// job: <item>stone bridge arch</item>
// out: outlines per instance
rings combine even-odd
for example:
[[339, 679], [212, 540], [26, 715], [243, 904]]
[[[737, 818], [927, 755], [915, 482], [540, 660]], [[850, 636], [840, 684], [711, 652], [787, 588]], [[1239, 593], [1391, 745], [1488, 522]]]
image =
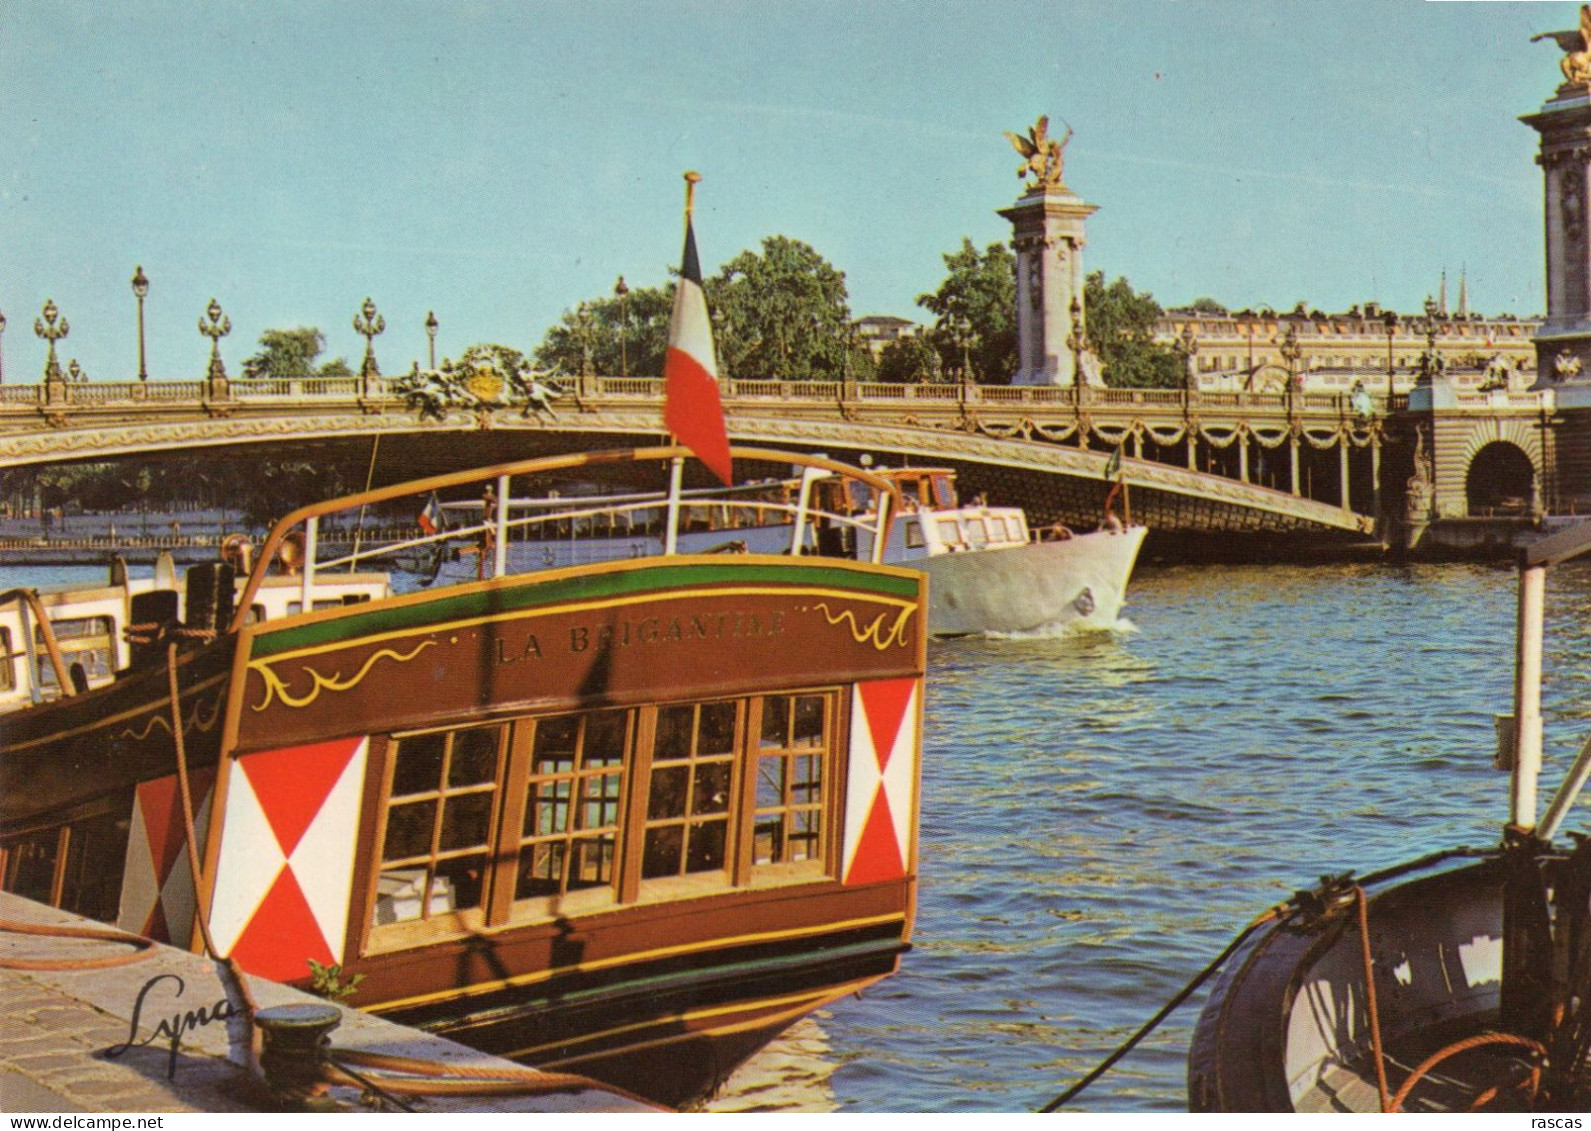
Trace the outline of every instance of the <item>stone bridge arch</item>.
[[1519, 419], [1502, 419], [1478, 423], [1472, 428], [1464, 446], [1462, 491], [1466, 512], [1472, 516], [1512, 515], [1527, 514], [1540, 509], [1545, 461], [1541, 433], [1532, 422]]

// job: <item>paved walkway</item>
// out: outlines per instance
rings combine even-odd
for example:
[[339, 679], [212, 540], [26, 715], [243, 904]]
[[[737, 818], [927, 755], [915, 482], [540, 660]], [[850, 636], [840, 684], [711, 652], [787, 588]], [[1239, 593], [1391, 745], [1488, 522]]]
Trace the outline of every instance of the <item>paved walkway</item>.
[[[81, 971], [23, 971], [0, 969], [0, 1112], [226, 1112], [278, 1110], [277, 1105], [249, 1066], [251, 1033], [234, 996], [215, 961], [157, 944], [151, 957], [119, 967]], [[343, 1007], [343, 1019], [332, 1040], [338, 1046], [480, 1067], [513, 1068], [507, 1061]], [[547, 1096], [421, 1100], [415, 1105], [429, 1112], [605, 1112], [646, 1110], [643, 1106], [601, 1090]], [[0, 959], [95, 958], [124, 952], [127, 948], [107, 942], [29, 936], [0, 931]], [[10, 894], [0, 892], [0, 919], [33, 923], [100, 926]], [[324, 1001], [290, 988], [251, 978], [250, 987], [260, 1007]], [[357, 1090], [338, 1088], [332, 1096], [349, 1111], [360, 1109]], [[174, 1050], [170, 1029], [182, 1029]]]

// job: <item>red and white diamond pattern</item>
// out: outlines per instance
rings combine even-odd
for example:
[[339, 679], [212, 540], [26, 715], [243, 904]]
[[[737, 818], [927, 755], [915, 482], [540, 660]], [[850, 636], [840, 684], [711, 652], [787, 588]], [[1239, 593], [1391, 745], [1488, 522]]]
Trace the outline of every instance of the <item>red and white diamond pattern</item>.
[[220, 953], [234, 958], [250, 973], [282, 982], [309, 976], [308, 958], [327, 965], [342, 961], [367, 745], [362, 737], [243, 755], [236, 763], [228, 783], [224, 825], [210, 917], [211, 932]]
[[[187, 850], [179, 782], [174, 775], [138, 784], [135, 794], [117, 925], [126, 931], [183, 947], [188, 945], [194, 922], [194, 890], [191, 861]], [[195, 809], [196, 842], [202, 847], [208, 828], [214, 775], [212, 770], [196, 770], [189, 776]]]
[[853, 692], [851, 737], [842, 870], [843, 884], [852, 885], [903, 878], [911, 855], [912, 816], [919, 742], [917, 705], [921, 682], [910, 678], [858, 683]]

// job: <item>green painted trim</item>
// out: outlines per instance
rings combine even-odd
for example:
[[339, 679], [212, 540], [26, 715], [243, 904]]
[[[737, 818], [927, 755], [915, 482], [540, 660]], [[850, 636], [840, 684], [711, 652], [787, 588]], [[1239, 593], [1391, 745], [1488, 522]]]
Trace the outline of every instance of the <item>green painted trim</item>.
[[[697, 966], [687, 970], [641, 976], [584, 990], [558, 989], [503, 1006], [470, 1012], [436, 1021], [420, 1022], [420, 1027], [442, 1033], [489, 1024], [498, 1024], [524, 1013], [583, 1006], [606, 999], [632, 998], [639, 995], [658, 995], [695, 985], [750, 979], [756, 976], [823, 967], [847, 960], [897, 956], [910, 950], [912, 944], [896, 936], [761, 958]], [[379, 1003], [369, 1009], [378, 1015], [388, 1011], [394, 1016], [424, 1013], [424, 1007], [386, 1011]], [[495, 990], [480, 996], [494, 996], [508, 991]], [[467, 1004], [470, 998], [455, 999], [460, 1004]]]
[[331, 618], [272, 631], [268, 625], [257, 626], [250, 657], [258, 659], [284, 652], [372, 635], [571, 602], [634, 595], [651, 592], [738, 584], [783, 584], [857, 590], [905, 600], [918, 600], [922, 584], [920, 576], [875, 572], [872, 568], [825, 565], [675, 562], [665, 565], [641, 565], [619, 570], [586, 573], [547, 581], [536, 581], [534, 574], [521, 575], [525, 583], [459, 593], [443, 591], [435, 599], [392, 607], [355, 605]]

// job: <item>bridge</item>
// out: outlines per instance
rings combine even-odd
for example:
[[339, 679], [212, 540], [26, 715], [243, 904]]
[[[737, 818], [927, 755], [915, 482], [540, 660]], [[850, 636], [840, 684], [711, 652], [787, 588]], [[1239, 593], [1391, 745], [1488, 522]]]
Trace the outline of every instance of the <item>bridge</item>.
[[[955, 466], [967, 491], [1027, 507], [1035, 522], [1089, 526], [1099, 520], [1107, 465], [1118, 450], [1133, 517], [1162, 532], [1287, 534], [1358, 540], [1439, 519], [1486, 517], [1516, 521], [1540, 513], [1566, 486], [1553, 472], [1552, 394], [1507, 392], [1396, 396], [1283, 391], [1216, 393], [1181, 390], [725, 380], [721, 383], [729, 431], [735, 442], [776, 444], [848, 457]], [[97, 383], [57, 381], [0, 387], [0, 469], [208, 449], [368, 444], [376, 437], [394, 437], [421, 460], [439, 460], [459, 449], [427, 440], [471, 433], [470, 456], [651, 443], [661, 434], [661, 383], [657, 378], [590, 376], [558, 380], [561, 395], [549, 413], [486, 399], [423, 413], [400, 379], [371, 376]], [[1476, 460], [1488, 474], [1500, 468], [1513, 478], [1476, 501]], [[1496, 463], [1499, 443], [1510, 457]]]

